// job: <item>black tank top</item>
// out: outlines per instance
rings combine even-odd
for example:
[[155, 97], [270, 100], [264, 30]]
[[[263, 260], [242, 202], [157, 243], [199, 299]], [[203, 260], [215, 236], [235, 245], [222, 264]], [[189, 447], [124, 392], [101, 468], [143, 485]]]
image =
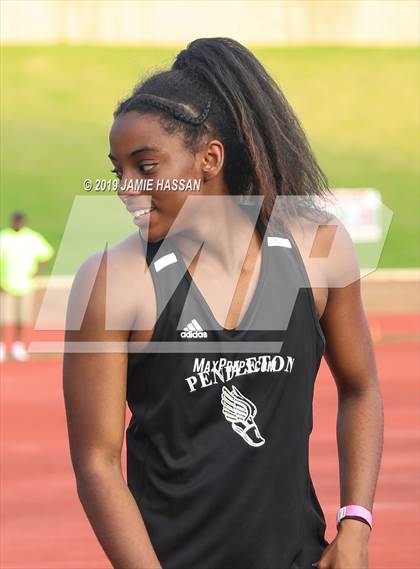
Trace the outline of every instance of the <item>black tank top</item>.
[[173, 240], [147, 242], [140, 236], [154, 283], [158, 316], [151, 340], [141, 353], [128, 353], [127, 400], [132, 416], [126, 432], [127, 454], [127, 483], [136, 501], [163, 569], [310, 569], [328, 544], [325, 538], [326, 522], [311, 479], [308, 462], [314, 383], [325, 348], [325, 339], [317, 317], [312, 290], [301, 256], [290, 234], [274, 232], [258, 221], [257, 226], [263, 239], [261, 269], [256, 289], [245, 315], [233, 331], [219, 325], [191, 276]]

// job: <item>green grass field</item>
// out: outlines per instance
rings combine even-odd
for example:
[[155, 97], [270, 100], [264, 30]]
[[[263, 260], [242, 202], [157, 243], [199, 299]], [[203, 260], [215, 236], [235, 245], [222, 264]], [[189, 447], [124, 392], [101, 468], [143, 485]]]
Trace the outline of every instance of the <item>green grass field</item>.
[[[179, 48], [89, 47], [84, 46], [2, 47], [2, 75], [1, 226], [5, 224], [11, 210], [21, 208], [29, 213], [31, 227], [41, 231], [57, 248], [75, 195], [85, 195], [82, 184], [85, 178], [111, 177], [108, 157], [108, 133], [117, 101], [127, 95], [145, 72], [168, 66]], [[419, 182], [419, 57], [415, 48], [295, 47], [255, 49], [255, 53], [278, 82], [302, 122], [316, 156], [332, 187], [372, 187], [380, 190], [385, 204], [395, 213], [380, 261], [379, 267], [406, 267], [419, 265], [417, 238]], [[98, 224], [107, 222], [99, 217]]]

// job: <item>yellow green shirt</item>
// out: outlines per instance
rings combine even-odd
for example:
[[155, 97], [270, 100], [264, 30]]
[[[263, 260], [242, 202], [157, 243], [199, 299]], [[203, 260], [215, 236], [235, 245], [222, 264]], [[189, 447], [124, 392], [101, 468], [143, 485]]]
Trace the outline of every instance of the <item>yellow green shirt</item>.
[[37, 270], [39, 263], [47, 261], [53, 256], [54, 252], [53, 248], [41, 234], [27, 227], [24, 227], [17, 231], [11, 228], [6, 228], [0, 231], [0, 287], [10, 294], [17, 295], [22, 295], [30, 292], [34, 289], [35, 285], [33, 277]]

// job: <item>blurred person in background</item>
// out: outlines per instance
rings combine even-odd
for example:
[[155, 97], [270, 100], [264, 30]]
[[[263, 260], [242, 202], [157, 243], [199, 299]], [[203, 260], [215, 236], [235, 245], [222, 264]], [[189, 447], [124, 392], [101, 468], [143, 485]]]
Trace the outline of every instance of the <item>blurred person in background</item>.
[[36, 286], [34, 277], [41, 273], [54, 253], [53, 247], [40, 233], [30, 228], [26, 225], [27, 216], [23, 211], [16, 211], [11, 215], [10, 226], [0, 231], [0, 299], [1, 303], [0, 342], [0, 361], [4, 361], [6, 357], [6, 344], [4, 340], [4, 324], [13, 323], [14, 327], [13, 341], [11, 347], [11, 357], [18, 361], [26, 361], [28, 356], [23, 339], [24, 325], [29, 324], [32, 318], [33, 300], [33, 292]]

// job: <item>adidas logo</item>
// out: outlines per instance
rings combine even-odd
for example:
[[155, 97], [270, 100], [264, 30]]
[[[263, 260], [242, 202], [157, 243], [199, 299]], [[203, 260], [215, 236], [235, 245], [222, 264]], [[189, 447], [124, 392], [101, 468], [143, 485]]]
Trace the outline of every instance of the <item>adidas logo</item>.
[[183, 329], [180, 334], [181, 338], [207, 338], [208, 336], [207, 332], [203, 330], [203, 329], [200, 325], [196, 319], [192, 319], [190, 323]]

